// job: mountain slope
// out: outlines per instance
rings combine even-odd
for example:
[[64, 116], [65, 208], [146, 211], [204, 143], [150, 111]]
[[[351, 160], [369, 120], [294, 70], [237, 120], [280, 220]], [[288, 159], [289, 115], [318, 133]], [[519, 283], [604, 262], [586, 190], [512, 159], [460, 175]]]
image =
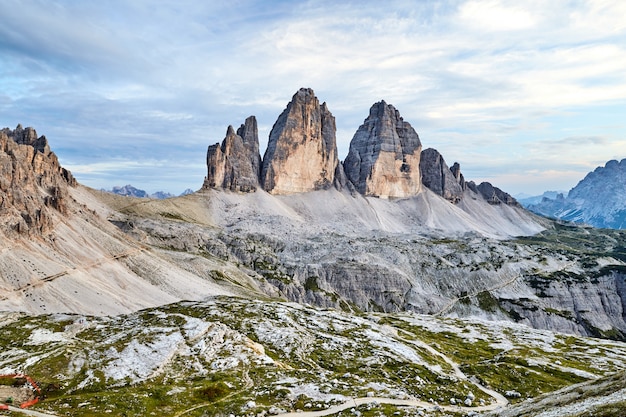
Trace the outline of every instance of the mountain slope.
[[[51, 158], [50, 169], [37, 170], [56, 174], [63, 203], [45, 209], [47, 228], [2, 240], [0, 258], [3, 295], [0, 302], [1, 309], [35, 312], [70, 312], [111, 315], [184, 299], [198, 300], [217, 294], [278, 298], [347, 310], [382, 311], [412, 310], [420, 313], [474, 315], [524, 322], [536, 327], [620, 339], [626, 336], [624, 266], [626, 262], [620, 244], [624, 237], [561, 228], [524, 211], [510, 196], [489, 184], [476, 185], [463, 181], [462, 193], [451, 202], [426, 187], [414, 197], [399, 199], [368, 198], [346, 187], [274, 196], [263, 191], [240, 193], [209, 189], [182, 197], [163, 200], [131, 199], [67, 184], [69, 176]], [[462, 184], [458, 163], [450, 170], [438, 156], [433, 167], [453, 173], [449, 183]], [[25, 150], [24, 155], [38, 155], [32, 144], [13, 145]], [[515, 236], [536, 234], [545, 228], [551, 229], [526, 239], [511, 239]], [[30, 190], [40, 190], [35, 175], [31, 182]], [[37, 203], [46, 207], [46, 194]], [[37, 213], [37, 205], [30, 205], [32, 213]]]
[[231, 265], [234, 283], [218, 281], [211, 271], [224, 267], [216, 260], [202, 259], [185, 268], [178, 267], [185, 261], [172, 261], [160, 253], [158, 248], [150, 248], [132, 239], [106, 220], [106, 213], [111, 211], [96, 200], [84, 187], [77, 185], [70, 172], [60, 166], [45, 137], [38, 137], [34, 129], [18, 126], [15, 130], [3, 129], [0, 133], [0, 244], [0, 309], [36, 312], [81, 312], [93, 314], [115, 314], [184, 299], [200, 299], [209, 295], [262, 294], [255, 282]]
[[524, 211], [516, 206], [484, 204], [477, 196], [465, 198], [455, 205], [427, 190], [413, 199], [391, 200], [364, 197], [332, 190], [275, 197], [261, 191], [245, 194], [208, 190], [180, 199], [139, 202], [130, 206], [116, 206], [112, 219], [128, 233], [146, 244], [183, 250], [191, 257], [211, 256], [236, 265], [261, 285], [267, 284], [283, 297], [294, 301], [347, 310], [399, 311], [406, 310], [436, 314], [475, 315], [522, 322], [537, 327], [579, 334], [623, 338], [626, 332], [624, 268], [626, 260], [621, 243], [626, 237], [621, 231], [601, 231], [543, 223], [548, 229], [537, 235], [517, 238], [497, 233], [527, 232], [540, 225], [532, 215], [526, 214], [528, 223], [518, 223]]
[[146, 246], [128, 237], [112, 224], [94, 214], [92, 210], [81, 204], [85, 202], [94, 207], [92, 195], [80, 186], [69, 191], [74, 200], [68, 204], [68, 216], [54, 216], [54, 229], [40, 239], [3, 239], [1, 243], [0, 262], [0, 284], [3, 290], [0, 302], [0, 309], [36, 312], [81, 312], [91, 314], [116, 314], [183, 299], [200, 299], [208, 295], [227, 294], [249, 294], [259, 290], [253, 281], [234, 267], [230, 274], [246, 283], [248, 290], [218, 281], [209, 271], [224, 267], [219, 261], [208, 259], [195, 259], [195, 270], [184, 269], [177, 265], [184, 260], [171, 261], [157, 249]]
[[572, 189], [565, 199], [558, 195], [555, 199], [545, 198], [538, 204], [532, 204], [528, 206], [530, 210], [542, 215], [579, 223], [584, 223], [598, 227], [618, 229], [626, 229], [626, 158], [619, 162], [614, 160], [607, 162], [605, 166], [597, 168], [591, 172]]

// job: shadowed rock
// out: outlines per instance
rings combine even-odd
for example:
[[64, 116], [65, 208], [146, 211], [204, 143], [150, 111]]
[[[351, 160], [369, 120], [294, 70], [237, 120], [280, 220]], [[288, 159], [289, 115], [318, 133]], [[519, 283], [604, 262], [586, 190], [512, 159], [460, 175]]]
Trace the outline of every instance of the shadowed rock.
[[257, 124], [254, 116], [249, 116], [236, 133], [232, 126], [228, 127], [225, 139], [219, 144], [209, 146], [207, 153], [207, 176], [205, 180], [205, 187], [228, 189], [232, 191], [243, 192], [254, 192], [258, 185], [260, 161]]
[[463, 176], [460, 173], [460, 167], [456, 162], [454, 166], [455, 172], [448, 168], [441, 154], [435, 149], [429, 148], [421, 152], [420, 168], [422, 176], [422, 181], [423, 185], [442, 197], [455, 204], [461, 200], [463, 193], [463, 188], [459, 182]]
[[349, 153], [344, 163], [344, 169], [347, 177], [359, 192], [367, 196], [390, 197], [407, 197], [417, 195], [421, 189], [420, 171], [419, 167], [420, 155], [422, 146], [418, 135], [408, 122], [404, 121], [397, 110], [393, 106], [381, 101], [371, 106], [369, 115], [358, 129], [351, 141]]
[[518, 202], [509, 194], [494, 186], [488, 182], [483, 182], [476, 187], [476, 191], [482, 195], [489, 204], [496, 205], [502, 204], [502, 203], [513, 206], [520, 206]]

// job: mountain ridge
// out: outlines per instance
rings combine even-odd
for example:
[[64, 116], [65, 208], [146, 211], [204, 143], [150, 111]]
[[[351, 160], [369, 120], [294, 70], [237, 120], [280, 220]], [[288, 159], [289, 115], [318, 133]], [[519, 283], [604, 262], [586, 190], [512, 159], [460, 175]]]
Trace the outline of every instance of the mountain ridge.
[[487, 182], [476, 185], [473, 181], [466, 182], [456, 161], [450, 169], [441, 155], [434, 149], [422, 150], [422, 143], [415, 129], [404, 120], [397, 109], [383, 100], [372, 105], [368, 115], [351, 140], [349, 152], [343, 162], [338, 159], [335, 132], [335, 120], [326, 103], [321, 104], [311, 88], [301, 88], [294, 95], [274, 124], [264, 156], [260, 158], [255, 116], [250, 116], [244, 125], [254, 122], [254, 132], [247, 141], [250, 145], [243, 146], [244, 124], [236, 133], [230, 125], [224, 140], [207, 148], [207, 173], [203, 187], [243, 192], [254, 192], [258, 186], [273, 194], [289, 194], [333, 188], [381, 198], [408, 198], [419, 195], [425, 186], [455, 204], [463, 197], [463, 192], [468, 189], [481, 196], [490, 204], [519, 205], [513, 197]]
[[626, 158], [620, 161], [612, 160], [590, 172], [565, 196], [559, 193], [555, 196], [547, 195], [538, 203], [530, 204], [526, 207], [532, 211], [545, 216], [600, 227], [618, 229], [626, 229], [626, 169]]

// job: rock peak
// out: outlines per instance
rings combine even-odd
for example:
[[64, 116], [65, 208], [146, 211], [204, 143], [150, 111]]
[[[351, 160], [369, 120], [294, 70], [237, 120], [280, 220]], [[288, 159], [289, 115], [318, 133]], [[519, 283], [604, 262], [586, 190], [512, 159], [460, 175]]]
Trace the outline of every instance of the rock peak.
[[221, 144], [217, 143], [208, 147], [207, 154], [207, 176], [204, 183], [204, 188], [221, 188], [239, 192], [253, 192], [257, 189], [260, 167], [260, 161], [257, 122], [255, 116], [249, 116], [236, 133], [232, 125], [228, 126], [225, 137]]
[[459, 202], [462, 198], [464, 189], [464, 181], [461, 173], [459, 164], [455, 163], [451, 169], [447, 166], [443, 157], [437, 150], [430, 148], [421, 151], [420, 169], [422, 177], [422, 182], [425, 187], [455, 204]]
[[381, 100], [370, 107], [369, 115], [358, 129], [351, 141], [349, 153], [344, 163], [346, 175], [360, 193], [371, 196], [388, 197], [410, 197], [418, 194], [421, 189], [421, 178], [419, 166], [421, 150], [422, 146], [418, 135], [408, 122], [404, 121], [399, 112], [395, 107]]
[[326, 103], [321, 104], [311, 88], [300, 88], [278, 118], [271, 130], [267, 149], [263, 158], [260, 181], [262, 188], [273, 194], [287, 194], [312, 191], [331, 187], [334, 183], [339, 162], [337, 156], [335, 119], [328, 109]]
[[76, 186], [76, 181], [69, 171], [61, 167], [55, 154], [51, 152], [45, 136], [37, 137], [36, 130], [30, 127], [24, 128], [19, 124], [14, 131], [7, 128], [0, 130], [0, 229], [6, 233], [16, 232], [20, 234], [40, 235], [49, 231], [53, 226], [52, 215], [55, 211], [64, 215], [68, 213], [67, 205], [70, 198], [67, 186]]

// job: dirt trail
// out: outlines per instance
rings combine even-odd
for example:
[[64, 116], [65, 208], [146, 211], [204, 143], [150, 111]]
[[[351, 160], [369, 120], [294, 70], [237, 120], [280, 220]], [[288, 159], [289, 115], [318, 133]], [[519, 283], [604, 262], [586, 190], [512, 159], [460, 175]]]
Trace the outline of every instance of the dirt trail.
[[36, 417], [58, 417], [57, 415], [44, 413], [44, 412], [37, 411], [26, 409], [22, 409], [17, 407], [9, 406], [9, 410], [12, 412], [20, 413]]
[[494, 291], [512, 285], [516, 281], [521, 278], [521, 274], [518, 274], [511, 279], [499, 284], [492, 287], [480, 290], [470, 294], [465, 295], [460, 297], [452, 298], [448, 304], [447, 304], [438, 312], [432, 314], [440, 317], [450, 311], [455, 304], [461, 300], [476, 296], [480, 293], [487, 291], [488, 292]]
[[[460, 411], [466, 412], [473, 411], [477, 412], [492, 411], [501, 408], [506, 407], [509, 403], [507, 399], [496, 391], [484, 387], [473, 379], [468, 378], [454, 361], [428, 344], [418, 340], [410, 340], [397, 336], [402, 341], [422, 348], [441, 359], [451, 366], [456, 377], [474, 385], [478, 389], [493, 398], [496, 402], [491, 404], [472, 407], [461, 406], [457, 405], [437, 405], [429, 402], [418, 400], [408, 400], [379, 397], [367, 397], [353, 398], [342, 404], [331, 407], [325, 410], [315, 411], [300, 411], [281, 414], [280, 417], [319, 417], [331, 415], [350, 408], [374, 402], [381, 404], [387, 404], [403, 406], [415, 406], [430, 410], [438, 409], [439, 410], [459, 412]], [[405, 330], [399, 330], [406, 333]]]
[[[106, 262], [110, 262], [119, 259], [130, 256], [143, 251], [145, 249], [137, 248], [133, 248], [118, 254], [106, 257], [89, 264], [71, 268], [65, 270], [55, 274], [43, 277], [8, 292], [11, 293], [23, 292], [31, 288], [39, 287], [45, 283], [53, 281], [61, 277], [65, 276], [78, 269], [87, 270], [98, 266]], [[0, 300], [5, 300], [9, 298], [8, 294], [7, 295], [0, 296]]]

